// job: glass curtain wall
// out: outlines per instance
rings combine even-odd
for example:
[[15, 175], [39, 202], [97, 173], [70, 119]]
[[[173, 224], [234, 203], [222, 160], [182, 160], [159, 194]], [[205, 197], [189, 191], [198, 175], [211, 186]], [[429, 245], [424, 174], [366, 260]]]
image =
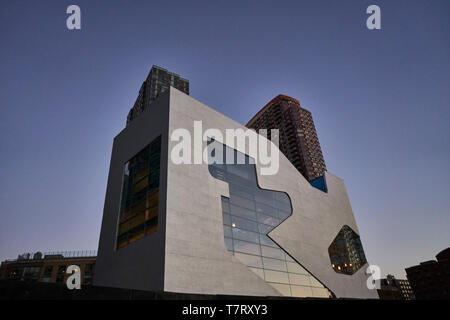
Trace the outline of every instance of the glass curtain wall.
[[[285, 296], [308, 297], [332, 297], [330, 292], [277, 244], [269, 238], [267, 234], [293, 213], [290, 200], [287, 194], [283, 192], [260, 189], [257, 183], [256, 170], [253, 159], [216, 141], [208, 141], [208, 153], [210, 157], [209, 171], [212, 176], [229, 184], [230, 198], [222, 197], [222, 207], [224, 234], [224, 239], [227, 250], [252, 271]], [[228, 159], [234, 159], [233, 164], [224, 164], [228, 154]], [[245, 160], [245, 164], [237, 164], [238, 157]]]
[[148, 145], [125, 164], [123, 182], [121, 205], [117, 239], [117, 249], [122, 248], [156, 231], [158, 224], [159, 181], [160, 169], [161, 135]]

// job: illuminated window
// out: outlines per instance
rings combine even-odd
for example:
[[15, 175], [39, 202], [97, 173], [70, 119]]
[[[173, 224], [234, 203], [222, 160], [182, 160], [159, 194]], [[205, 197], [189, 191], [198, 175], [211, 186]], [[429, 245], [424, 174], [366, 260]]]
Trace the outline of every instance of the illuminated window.
[[332, 267], [335, 272], [345, 274], [352, 275], [358, 270], [367, 262], [365, 256], [359, 236], [348, 226], [344, 225], [328, 249]]
[[117, 244], [116, 248], [119, 249], [140, 239], [156, 231], [158, 223], [158, 210], [159, 188], [161, 135], [148, 145], [125, 164], [118, 230], [117, 237]]

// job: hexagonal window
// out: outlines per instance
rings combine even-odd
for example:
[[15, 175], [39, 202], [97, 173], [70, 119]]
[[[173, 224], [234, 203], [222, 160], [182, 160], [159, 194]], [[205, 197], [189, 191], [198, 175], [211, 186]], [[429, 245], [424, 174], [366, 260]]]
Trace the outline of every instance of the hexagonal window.
[[359, 235], [348, 226], [344, 225], [335, 238], [328, 249], [331, 263], [331, 266], [335, 272], [343, 274], [352, 275], [363, 266], [367, 262]]

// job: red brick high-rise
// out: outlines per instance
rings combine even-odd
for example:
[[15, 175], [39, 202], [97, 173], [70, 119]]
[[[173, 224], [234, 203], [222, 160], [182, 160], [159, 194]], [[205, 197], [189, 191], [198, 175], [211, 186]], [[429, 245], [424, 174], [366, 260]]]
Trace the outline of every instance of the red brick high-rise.
[[286, 95], [278, 95], [265, 106], [245, 125], [258, 131], [261, 129], [279, 129], [279, 147], [282, 152], [305, 178], [310, 182], [323, 176], [326, 168], [316, 131], [312, 117], [311, 112], [301, 107], [299, 101]]

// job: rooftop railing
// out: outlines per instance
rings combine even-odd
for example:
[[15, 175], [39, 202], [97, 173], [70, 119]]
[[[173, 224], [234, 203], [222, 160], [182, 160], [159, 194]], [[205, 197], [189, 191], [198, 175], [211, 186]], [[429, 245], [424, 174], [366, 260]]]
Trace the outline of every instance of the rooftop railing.
[[20, 254], [17, 259], [8, 259], [5, 261], [11, 261], [32, 260], [50, 258], [53, 256], [59, 256], [65, 258], [76, 258], [93, 257], [97, 257], [97, 250], [74, 250], [70, 251], [60, 251], [38, 252], [32, 252]]

